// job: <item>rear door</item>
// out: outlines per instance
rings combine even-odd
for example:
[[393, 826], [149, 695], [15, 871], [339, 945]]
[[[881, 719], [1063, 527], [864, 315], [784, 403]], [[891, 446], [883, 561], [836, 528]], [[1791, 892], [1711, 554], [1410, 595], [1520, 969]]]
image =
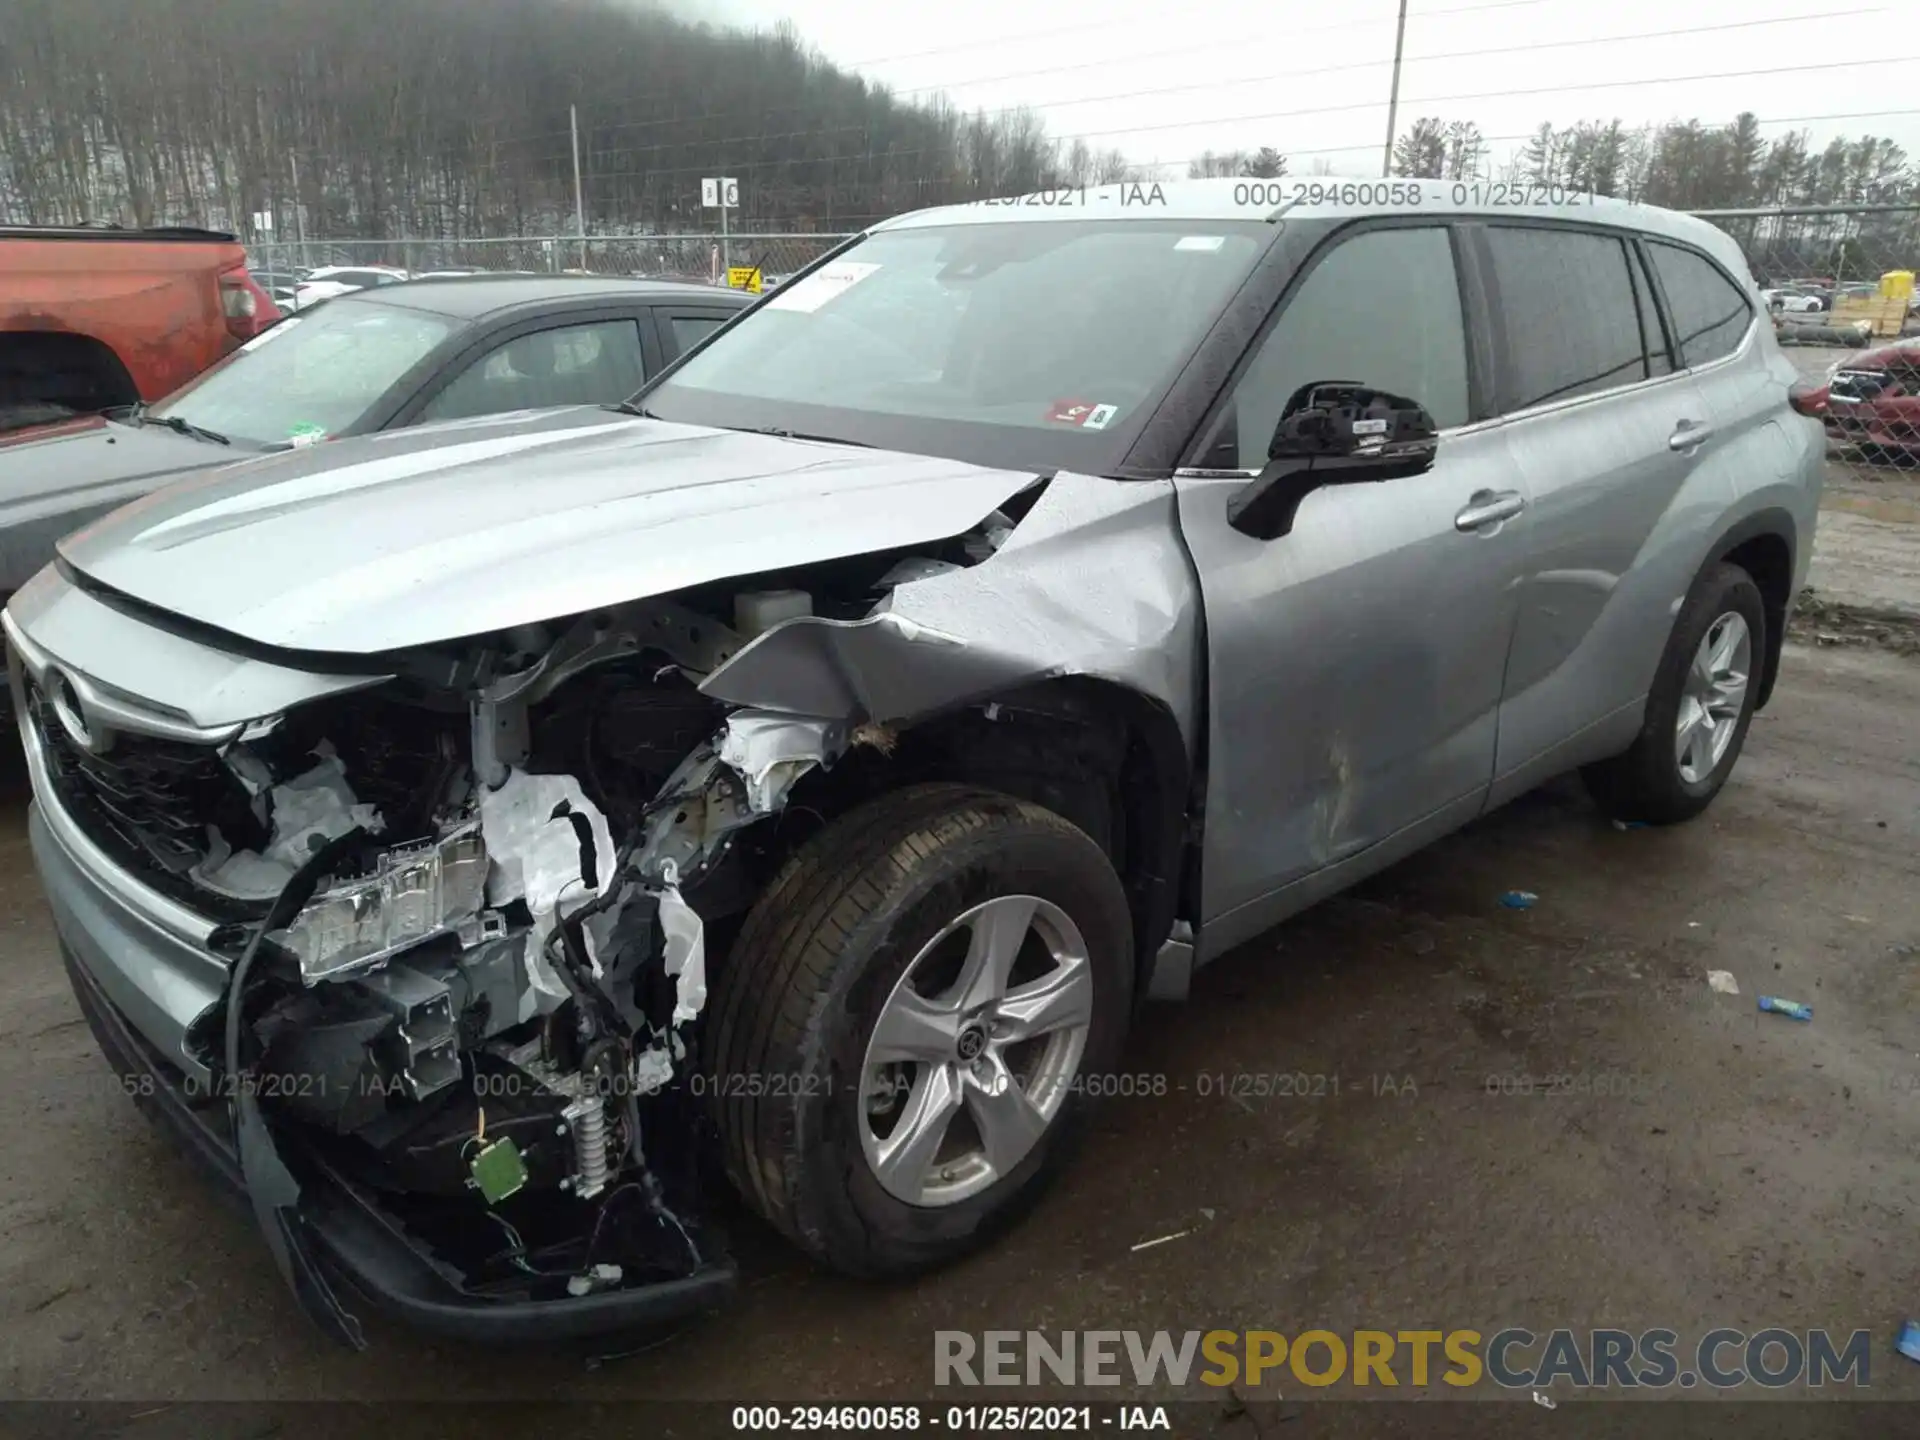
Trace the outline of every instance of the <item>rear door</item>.
[[654, 306], [653, 312], [662, 355], [661, 369], [671, 364], [731, 319], [741, 307], [728, 307], [678, 302]]
[[1470, 231], [1493, 322], [1494, 404], [1532, 499], [1528, 552], [1500, 717], [1495, 804], [1531, 786], [1546, 775], [1624, 747], [1638, 725], [1638, 710], [1671, 623], [1669, 589], [1641, 566], [1658, 530], [1671, 524], [1677, 502], [1712, 438], [1711, 415], [1692, 377], [1678, 370], [1635, 238], [1618, 232], [1544, 220], [1477, 223]]
[[[1483, 804], [1494, 766], [1496, 721], [1527, 523], [1525, 488], [1498, 427], [1481, 423], [1479, 364], [1470, 361], [1462, 276], [1447, 225], [1375, 221], [1339, 232], [1308, 260], [1201, 430], [1188, 467], [1176, 473], [1180, 521], [1205, 596], [1209, 714], [1202, 932], [1210, 953], [1258, 931], [1389, 855], [1392, 838], [1404, 849], [1469, 819]], [[1443, 430], [1431, 471], [1405, 480], [1323, 487], [1304, 498], [1291, 533], [1270, 541], [1247, 536], [1227, 523], [1228, 502], [1265, 463], [1267, 444], [1290, 398], [1308, 382], [1341, 379], [1386, 389], [1420, 402]]]

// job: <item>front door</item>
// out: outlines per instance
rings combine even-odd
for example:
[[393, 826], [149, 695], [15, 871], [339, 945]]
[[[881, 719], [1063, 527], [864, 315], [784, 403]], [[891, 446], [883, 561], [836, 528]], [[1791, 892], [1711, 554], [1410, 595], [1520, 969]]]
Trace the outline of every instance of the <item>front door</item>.
[[[1498, 425], [1477, 424], [1486, 404], [1471, 369], [1453, 238], [1445, 225], [1378, 222], [1330, 238], [1295, 281], [1202, 431], [1188, 467], [1177, 475], [1180, 518], [1204, 595], [1208, 647], [1209, 721], [1201, 947], [1205, 959], [1362, 872], [1474, 815], [1484, 801], [1493, 772], [1500, 701], [1528, 521], [1525, 483]], [[1324, 487], [1303, 500], [1291, 533], [1268, 542], [1246, 536], [1227, 524], [1228, 501], [1261, 466], [1284, 404], [1308, 382], [1346, 379], [1415, 399], [1443, 429], [1433, 469], [1412, 479]]]

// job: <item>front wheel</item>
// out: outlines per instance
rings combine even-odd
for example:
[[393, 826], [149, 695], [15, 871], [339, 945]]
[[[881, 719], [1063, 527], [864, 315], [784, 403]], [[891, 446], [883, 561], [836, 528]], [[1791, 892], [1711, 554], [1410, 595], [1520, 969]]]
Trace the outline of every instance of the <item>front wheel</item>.
[[752, 910], [713, 991], [706, 1076], [729, 1174], [751, 1206], [828, 1267], [855, 1275], [897, 1275], [936, 1266], [973, 1248], [1032, 1199], [1065, 1154], [1099, 1077], [1117, 1061], [1130, 1008], [1133, 970], [1131, 921], [1121, 883], [1099, 845], [1056, 813], [1004, 795], [953, 785], [920, 785], [886, 795], [842, 817], [801, 848]]
[[1733, 564], [1717, 564], [1697, 581], [1678, 614], [1651, 689], [1641, 733], [1627, 753], [1583, 770], [1587, 786], [1602, 809], [1617, 819], [1668, 825], [1694, 817], [1712, 802], [1736, 763], [1751, 721], [1767, 648], [1766, 617], [1761, 594], [1748, 573]]

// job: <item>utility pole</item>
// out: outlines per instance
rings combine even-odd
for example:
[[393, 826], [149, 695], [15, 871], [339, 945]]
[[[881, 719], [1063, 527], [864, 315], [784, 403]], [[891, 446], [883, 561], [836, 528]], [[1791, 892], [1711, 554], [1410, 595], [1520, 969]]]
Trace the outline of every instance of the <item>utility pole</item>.
[[1392, 72], [1387, 127], [1381, 175], [1384, 179], [1390, 177], [1392, 169], [1392, 152], [1395, 133], [1408, 0], [1400, 0]]
[[587, 249], [580, 163], [577, 105], [570, 105], [570, 124], [572, 140], [573, 181], [576, 206], [576, 233], [579, 239], [580, 269], [587, 270]]
[[297, 264], [303, 267], [306, 263], [307, 257], [306, 232], [304, 222], [304, 208], [299, 175], [297, 152], [290, 152], [290, 160], [293, 191], [294, 229], [299, 248], [298, 252], [300, 257]]

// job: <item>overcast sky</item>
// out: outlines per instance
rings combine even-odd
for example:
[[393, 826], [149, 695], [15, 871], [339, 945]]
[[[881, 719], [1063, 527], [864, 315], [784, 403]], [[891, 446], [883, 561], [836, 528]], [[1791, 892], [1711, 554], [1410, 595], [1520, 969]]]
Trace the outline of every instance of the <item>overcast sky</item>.
[[[786, 17], [826, 56], [915, 98], [943, 90], [963, 109], [1033, 106], [1054, 135], [1122, 149], [1130, 159], [1180, 165], [1200, 151], [1273, 146], [1292, 156], [1292, 173], [1307, 173], [1317, 157], [1346, 173], [1378, 174], [1394, 41], [1397, 0], [1353, 0], [1340, 6], [1297, 0], [1184, 0], [1170, 6], [1073, 0], [973, 0], [935, 5], [918, 0], [685, 0], [683, 7], [722, 23], [768, 26]], [[1617, 116], [1631, 123], [1693, 117], [1716, 123], [1751, 108], [1770, 137], [1801, 126], [1795, 117], [1849, 116], [1804, 124], [1821, 144], [1835, 133], [1888, 135], [1920, 154], [1920, 6], [1913, 0], [1610, 0], [1410, 0], [1401, 91], [1401, 124], [1421, 115], [1476, 121], [1501, 157], [1543, 119], [1559, 125]]]

